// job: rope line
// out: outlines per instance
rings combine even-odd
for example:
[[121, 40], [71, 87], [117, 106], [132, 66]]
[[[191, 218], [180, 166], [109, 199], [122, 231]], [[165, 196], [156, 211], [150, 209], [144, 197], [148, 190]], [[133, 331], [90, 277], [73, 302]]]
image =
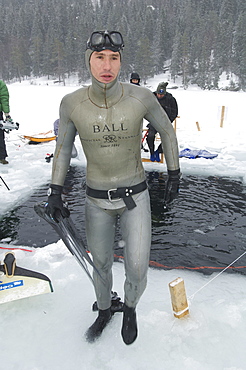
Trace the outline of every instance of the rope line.
[[23, 248], [13, 247], [8, 247], [10, 248], [0, 246], [0, 249], [7, 250], [20, 250], [28, 252], [32, 252], [32, 250], [27, 249]]
[[[190, 270], [203, 270], [208, 269], [217, 270], [233, 269], [242, 269], [246, 268], [246, 266], [232, 266], [232, 264], [240, 258], [242, 257], [240, 256], [239, 258], [234, 261], [228, 266], [226, 268], [222, 267], [214, 266], [197, 266], [193, 267], [181, 266], [170, 266], [164, 265], [158, 262], [150, 260], [149, 263], [150, 267], [151, 266], [168, 269], [173, 270], [171, 269], [176, 269], [181, 270], [179, 269]], [[119, 256], [115, 254], [114, 257], [120, 259], [124, 259], [124, 257], [123, 256]]]
[[[219, 274], [214, 277], [211, 281], [228, 269], [242, 269], [246, 268], [246, 265], [240, 266], [233, 266], [233, 264], [239, 260], [245, 253], [246, 255], [246, 251], [226, 267], [225, 268], [216, 266], [197, 266], [193, 267], [181, 266], [170, 266], [164, 265], [158, 262], [150, 260], [148, 265], [161, 268], [170, 269], [170, 270], [174, 269], [181, 270], [179, 269], [190, 270], [200, 270], [207, 269], [218, 270], [222, 270]], [[0, 246], [0, 249], [9, 250], [21, 250], [23, 251], [32, 252], [32, 250], [24, 248], [16, 247], [6, 247]], [[114, 254], [114, 257], [120, 259], [124, 259], [124, 257], [119, 255]]]
[[193, 300], [194, 296], [204, 288], [217, 278], [224, 272], [229, 268], [242, 257], [246, 254], [246, 251], [243, 253], [237, 258], [226, 267], [224, 269], [211, 279], [205, 284], [201, 287], [194, 293], [189, 297], [188, 298], [189, 300]]

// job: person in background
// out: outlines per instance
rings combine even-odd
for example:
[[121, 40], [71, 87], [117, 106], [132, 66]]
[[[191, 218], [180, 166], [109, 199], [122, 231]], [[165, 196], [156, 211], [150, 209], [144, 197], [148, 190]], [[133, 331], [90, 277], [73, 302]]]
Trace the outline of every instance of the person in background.
[[178, 145], [175, 132], [166, 114], [151, 91], [143, 87], [118, 81], [123, 53], [124, 42], [121, 33], [117, 31], [95, 31], [90, 36], [85, 54], [86, 65], [91, 75], [92, 84], [67, 95], [61, 101], [59, 131], [54, 156], [51, 182], [45, 212], [57, 222], [56, 212], [60, 212], [62, 217], [69, 217], [69, 212], [62, 199], [64, 181], [69, 167], [70, 157], [75, 136], [77, 131], [87, 160], [86, 177], [86, 191], [85, 214], [87, 246], [93, 258], [94, 263], [101, 276], [93, 273], [95, 292], [99, 309], [98, 316], [86, 333], [87, 342], [93, 342], [98, 339], [112, 318], [111, 301], [111, 294], [113, 282], [112, 269], [114, 258], [114, 244], [116, 225], [119, 220], [124, 248], [124, 259], [125, 275], [123, 317], [121, 335], [125, 344], [130, 345], [136, 340], [138, 334], [136, 310], [137, 305], [146, 287], [151, 243], [151, 216], [150, 199], [144, 169], [141, 158], [141, 146], [143, 119], [149, 120], [161, 136], [168, 173], [164, 202], [170, 203], [178, 196], [180, 174]]
[[131, 75], [130, 82], [130, 83], [140, 86], [140, 77], [138, 73], [133, 72]]
[[[135, 85], [140, 86], [140, 77], [138, 73], [133, 72], [131, 75], [130, 82], [130, 83]], [[148, 149], [145, 149], [142, 142], [141, 143], [141, 149], [145, 151], [146, 152], [148, 152]]]
[[[11, 121], [9, 102], [9, 94], [8, 89], [4, 81], [0, 80], [0, 121], [4, 120], [3, 113], [4, 113], [6, 121]], [[2, 164], [6, 164], [10, 163], [6, 160], [7, 154], [6, 146], [5, 141], [5, 135], [4, 130], [0, 129], [0, 163]]]
[[[178, 107], [176, 99], [172, 96], [172, 94], [167, 92], [166, 89], [168, 82], [161, 82], [158, 86], [156, 92], [155, 90], [154, 94], [162, 107], [165, 111], [170, 121], [173, 122], [178, 115]], [[161, 144], [159, 146], [156, 151], [154, 148], [155, 134], [156, 136], [157, 130], [152, 126], [150, 122], [147, 126], [149, 130], [148, 129], [148, 134], [146, 140], [149, 147], [150, 153], [150, 160], [160, 162], [160, 159], [159, 154], [163, 152]]]

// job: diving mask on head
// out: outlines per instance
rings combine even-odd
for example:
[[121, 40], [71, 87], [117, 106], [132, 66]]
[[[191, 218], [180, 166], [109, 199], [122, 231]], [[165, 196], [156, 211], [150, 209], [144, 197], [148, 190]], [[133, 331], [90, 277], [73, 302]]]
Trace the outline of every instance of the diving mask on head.
[[100, 52], [100, 51], [108, 49], [114, 52], [119, 52], [123, 49], [124, 45], [123, 39], [121, 33], [117, 31], [109, 31], [105, 30], [107, 31], [96, 31], [92, 33], [88, 41], [87, 42], [87, 49], [94, 51]]

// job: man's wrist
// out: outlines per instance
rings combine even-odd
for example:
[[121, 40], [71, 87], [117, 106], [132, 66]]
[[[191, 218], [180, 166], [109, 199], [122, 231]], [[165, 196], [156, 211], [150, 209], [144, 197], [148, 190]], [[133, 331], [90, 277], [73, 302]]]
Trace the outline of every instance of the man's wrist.
[[47, 193], [48, 196], [55, 195], [61, 195], [63, 190], [63, 187], [59, 185], [52, 184], [51, 183]]
[[178, 170], [167, 170], [169, 176], [175, 176], [180, 174], [180, 169], [176, 169]]

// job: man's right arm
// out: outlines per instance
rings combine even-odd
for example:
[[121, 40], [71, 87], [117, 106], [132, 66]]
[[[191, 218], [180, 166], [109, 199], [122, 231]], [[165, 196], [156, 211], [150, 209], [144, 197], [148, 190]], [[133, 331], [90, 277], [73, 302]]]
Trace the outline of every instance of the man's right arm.
[[52, 179], [51, 183], [57, 185], [63, 186], [70, 162], [72, 149], [76, 133], [76, 129], [73, 122], [71, 121], [70, 114], [69, 103], [68, 105], [66, 97], [61, 101], [60, 111], [59, 134], [57, 140], [56, 147], [54, 155], [52, 171]]
[[68, 112], [69, 112], [68, 106], [63, 98], [60, 109], [59, 133], [56, 145], [53, 162], [52, 171], [52, 178], [50, 186], [48, 193], [48, 200], [46, 204], [46, 213], [54, 220], [58, 223], [58, 218], [59, 212], [62, 217], [69, 217], [70, 212], [65, 205], [62, 199], [63, 186], [69, 165], [70, 163], [72, 148], [76, 132], [75, 127], [69, 116]]

